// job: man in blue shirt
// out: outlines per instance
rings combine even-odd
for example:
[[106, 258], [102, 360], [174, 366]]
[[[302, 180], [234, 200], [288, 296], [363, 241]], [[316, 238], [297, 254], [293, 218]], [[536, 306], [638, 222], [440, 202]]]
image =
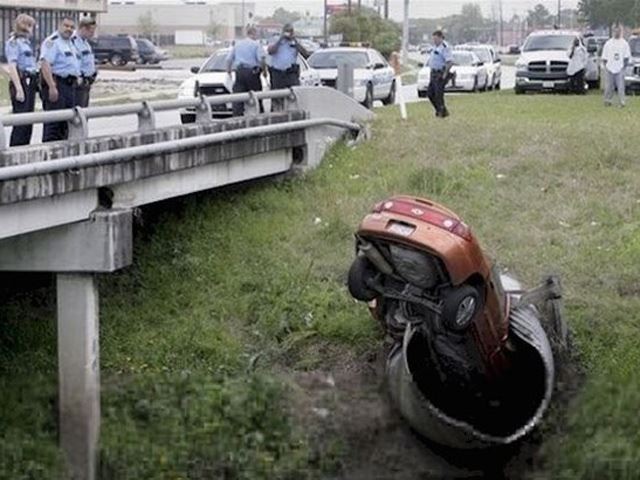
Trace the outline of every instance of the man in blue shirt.
[[[38, 86], [38, 68], [31, 43], [31, 38], [35, 24], [35, 19], [27, 14], [21, 14], [16, 17], [14, 29], [5, 45], [5, 55], [7, 62], [5, 70], [10, 80], [9, 89], [13, 113], [25, 113], [34, 111], [36, 94]], [[32, 124], [13, 127], [10, 139], [10, 146], [29, 145], [32, 134]]]
[[85, 108], [89, 106], [90, 94], [91, 87], [95, 80], [97, 75], [95, 63], [95, 57], [89, 40], [94, 37], [96, 28], [96, 21], [94, 17], [87, 16], [80, 19], [78, 28], [71, 38], [80, 55], [80, 62], [81, 82], [76, 90], [76, 105]]
[[[57, 32], [48, 37], [42, 44], [40, 59], [41, 60], [42, 84], [41, 96], [44, 110], [54, 110], [72, 108], [76, 106], [75, 95], [80, 79], [80, 54], [71, 39], [75, 26], [75, 20], [70, 17], [64, 17]], [[43, 142], [47, 142], [68, 139], [68, 126], [66, 122], [46, 123], [43, 128]]]
[[[277, 38], [268, 46], [268, 52], [271, 57], [270, 67], [271, 89], [280, 89], [289, 88], [300, 84], [300, 70], [297, 62], [299, 51], [303, 56], [308, 56], [308, 52], [304, 48], [296, 39], [294, 33], [294, 27], [290, 24], [286, 24], [283, 28], [282, 35]], [[272, 99], [273, 110], [281, 110], [283, 107], [283, 102], [281, 98], [277, 101]]]
[[[250, 26], [247, 29], [245, 38], [236, 42], [232, 48], [227, 58], [227, 71], [230, 76], [235, 69], [235, 81], [233, 87], [233, 93], [240, 93], [252, 91], [262, 91], [262, 85], [260, 77], [261, 71], [266, 78], [265, 57], [265, 53], [260, 43], [256, 40], [257, 32], [255, 28]], [[235, 116], [240, 116], [244, 114], [244, 102], [235, 102], [233, 105], [233, 112]], [[262, 112], [262, 104], [260, 104], [260, 109]]]
[[453, 58], [451, 50], [448, 45], [444, 40], [444, 33], [440, 30], [436, 30], [432, 36], [434, 46], [430, 54], [428, 61], [428, 66], [430, 69], [430, 81], [427, 92], [427, 95], [435, 110], [437, 117], [444, 118], [450, 115], [446, 107], [444, 96], [445, 86], [449, 78], [450, 70], [453, 64]]

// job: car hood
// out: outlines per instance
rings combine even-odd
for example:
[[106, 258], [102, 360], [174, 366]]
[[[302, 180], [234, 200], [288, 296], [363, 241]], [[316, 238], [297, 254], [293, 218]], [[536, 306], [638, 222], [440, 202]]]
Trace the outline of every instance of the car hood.
[[473, 74], [477, 73], [478, 67], [470, 66], [454, 66], [450, 69], [454, 72], [458, 74]]
[[549, 50], [547, 51], [541, 51], [523, 52], [520, 56], [518, 63], [528, 63], [534, 61], [569, 61], [568, 51], [558, 50]]

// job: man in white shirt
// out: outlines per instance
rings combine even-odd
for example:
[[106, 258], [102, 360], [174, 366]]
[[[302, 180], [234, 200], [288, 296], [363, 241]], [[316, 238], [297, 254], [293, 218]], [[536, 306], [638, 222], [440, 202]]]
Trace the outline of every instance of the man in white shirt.
[[622, 26], [616, 25], [613, 29], [613, 37], [606, 42], [603, 48], [602, 57], [606, 77], [604, 99], [606, 107], [612, 105], [613, 98], [616, 90], [617, 90], [621, 108], [625, 106], [625, 70], [631, 58], [630, 46], [622, 36]]
[[580, 94], [585, 94], [585, 71], [587, 64], [588, 54], [586, 49], [579, 38], [576, 38], [572, 47], [569, 53], [570, 60], [568, 66], [567, 71], [570, 81], [570, 89], [573, 93]]

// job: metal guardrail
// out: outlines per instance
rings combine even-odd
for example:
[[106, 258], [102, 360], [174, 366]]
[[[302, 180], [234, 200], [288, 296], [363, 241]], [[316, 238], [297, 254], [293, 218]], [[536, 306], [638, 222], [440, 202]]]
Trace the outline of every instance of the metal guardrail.
[[296, 93], [290, 89], [240, 93], [223, 95], [203, 96], [173, 100], [147, 101], [117, 105], [82, 108], [78, 107], [71, 109], [13, 114], [0, 116], [0, 150], [8, 148], [4, 128], [16, 126], [58, 122], [68, 122], [69, 130], [69, 140], [81, 140], [89, 137], [88, 120], [96, 118], [110, 117], [134, 114], [138, 116], [138, 131], [148, 131], [156, 128], [155, 112], [175, 110], [186, 108], [195, 108], [196, 123], [207, 123], [214, 122], [212, 106], [240, 102], [244, 103], [247, 112], [259, 113], [259, 101], [267, 99], [283, 99], [285, 103], [285, 109], [289, 109], [296, 104]]
[[195, 148], [199, 148], [216, 143], [254, 137], [320, 126], [332, 126], [354, 131], [359, 131], [361, 127], [357, 123], [343, 121], [330, 118], [318, 118], [281, 123], [213, 133], [180, 139], [107, 151], [74, 156], [58, 159], [11, 166], [0, 168], [0, 181], [13, 180], [33, 176], [61, 172], [76, 169], [99, 166], [126, 161], [143, 156], [172, 153]]

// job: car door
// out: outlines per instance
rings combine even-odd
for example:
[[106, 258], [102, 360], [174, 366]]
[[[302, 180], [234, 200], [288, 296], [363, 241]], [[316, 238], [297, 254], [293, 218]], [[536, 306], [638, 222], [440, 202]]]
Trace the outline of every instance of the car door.
[[371, 49], [370, 57], [373, 65], [382, 65], [382, 68], [374, 68], [373, 73], [374, 97], [378, 99], [385, 98], [389, 95], [393, 78], [390, 74], [392, 70], [386, 61], [379, 52]]
[[308, 64], [302, 55], [298, 54], [297, 62], [299, 66], [300, 70], [300, 84], [303, 86], [316, 86], [320, 85], [321, 81], [319, 73], [317, 70], [310, 68]]

